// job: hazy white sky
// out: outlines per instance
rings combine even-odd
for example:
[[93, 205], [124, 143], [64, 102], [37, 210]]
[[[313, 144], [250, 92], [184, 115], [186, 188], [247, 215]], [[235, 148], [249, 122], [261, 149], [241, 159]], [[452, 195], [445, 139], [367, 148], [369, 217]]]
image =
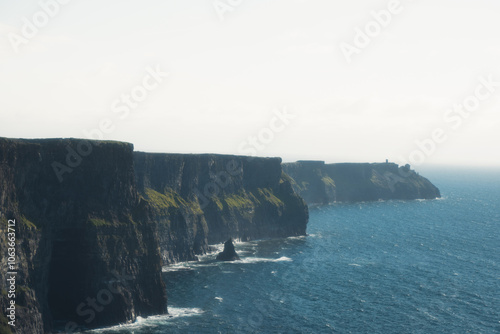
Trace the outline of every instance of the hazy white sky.
[[[255, 154], [261, 156], [280, 156], [288, 161], [300, 159], [320, 159], [330, 161], [408, 161], [413, 164], [469, 164], [500, 165], [500, 19], [500, 2], [493, 0], [388, 0], [384, 1], [284, 0], [154, 0], [128, 1], [64, 0], [21, 1], [0, 0], [0, 136], [29, 138], [48, 137], [83, 137], [104, 121], [109, 130], [102, 138], [132, 142], [137, 150], [162, 152]], [[170, 73], [156, 82], [150, 73], [154, 69]], [[391, 18], [379, 13], [379, 24], [372, 13], [393, 8]], [[348, 62], [341, 47], [357, 48]], [[135, 90], [137, 100], [122, 102], [123, 94], [129, 95]], [[275, 115], [285, 112], [294, 115], [284, 122]], [[359, 36], [367, 28], [371, 36]], [[142, 88], [144, 79], [150, 90]], [[462, 110], [453, 106], [464, 103]]]

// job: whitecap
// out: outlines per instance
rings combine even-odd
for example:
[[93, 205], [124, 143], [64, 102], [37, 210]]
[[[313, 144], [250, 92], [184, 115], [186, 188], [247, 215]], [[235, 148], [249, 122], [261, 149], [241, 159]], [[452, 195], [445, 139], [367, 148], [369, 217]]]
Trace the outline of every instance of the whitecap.
[[151, 316], [145, 318], [138, 316], [135, 322], [131, 323], [127, 323], [109, 327], [87, 331], [84, 333], [101, 333], [114, 330], [120, 330], [124, 329], [131, 330], [131, 329], [148, 327], [154, 328], [160, 325], [168, 324], [170, 320], [175, 318], [197, 316], [202, 314], [205, 312], [201, 309], [197, 308], [188, 308], [172, 307], [168, 307], [168, 314], [159, 315]]
[[172, 307], [168, 307], [168, 315], [164, 315], [148, 317], [147, 319], [153, 318], [158, 317], [156, 318], [161, 318], [166, 316], [169, 318], [175, 318], [182, 317], [195, 316], [203, 314], [204, 312], [202, 309], [198, 308], [188, 308]]
[[244, 258], [239, 261], [232, 262], [235, 263], [244, 263], [246, 264], [251, 263], [270, 262], [289, 262], [293, 261], [291, 258], [283, 256], [284, 257], [276, 258], [278, 259], [268, 258], [250, 257]]
[[183, 270], [188, 271], [193, 270], [191, 266], [196, 263], [198, 262], [194, 261], [191, 261], [193, 262], [182, 262], [174, 264], [168, 265], [162, 267], [162, 272], [166, 272], [183, 271]]
[[199, 262], [196, 261], [192, 262], [184, 262], [172, 265], [164, 266], [162, 269], [163, 272], [187, 271], [192, 271], [196, 269], [194, 268], [209, 267], [213, 267], [217, 266], [221, 263], [219, 262]]
[[309, 235], [309, 233], [306, 237], [306, 235], [295, 236], [287, 237], [288, 240], [300, 240], [304, 239], [308, 236], [316, 236], [313, 234]]

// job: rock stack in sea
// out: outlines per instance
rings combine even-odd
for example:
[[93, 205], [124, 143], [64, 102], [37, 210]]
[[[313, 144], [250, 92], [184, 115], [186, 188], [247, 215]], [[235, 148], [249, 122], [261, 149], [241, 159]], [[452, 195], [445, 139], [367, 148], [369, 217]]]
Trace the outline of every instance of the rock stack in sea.
[[223, 251], [218, 254], [216, 259], [222, 261], [231, 261], [240, 260], [240, 259], [237, 253], [236, 253], [232, 238], [231, 238], [225, 242]]

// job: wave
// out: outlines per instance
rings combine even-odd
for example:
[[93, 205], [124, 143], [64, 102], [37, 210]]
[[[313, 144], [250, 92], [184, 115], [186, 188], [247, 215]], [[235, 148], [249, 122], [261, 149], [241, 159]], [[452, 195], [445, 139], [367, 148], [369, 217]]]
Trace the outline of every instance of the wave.
[[272, 258], [250, 257], [243, 257], [239, 260], [227, 262], [216, 261], [202, 262], [194, 262], [196, 261], [189, 262], [185, 262], [167, 266], [163, 267], [162, 270], [164, 272], [189, 271], [193, 271], [197, 268], [206, 267], [213, 267], [222, 265], [227, 264], [249, 264], [269, 262], [292, 262], [293, 260], [288, 257], [283, 256], [279, 258]]
[[[216, 261], [215, 258], [219, 253], [223, 251], [224, 245], [223, 243], [209, 245], [212, 250], [211, 251], [202, 255], [198, 255], [198, 261], [194, 261], [180, 262], [164, 266], [161, 272], [191, 271], [201, 267], [212, 267], [220, 265], [225, 262]], [[293, 260], [287, 257], [273, 258], [252, 257], [256, 252], [259, 245], [263, 240], [242, 241], [238, 239], [234, 239], [235, 248], [242, 260], [227, 263], [244, 263], [242, 264], [265, 262], [289, 262]], [[316, 237], [320, 236], [320, 234], [313, 234], [306, 236], [294, 236], [283, 239], [286, 240], [303, 240], [309, 236]], [[279, 254], [279, 252], [275, 252], [275, 254]]]
[[164, 266], [162, 268], [162, 272], [168, 272], [181, 271], [185, 270], [188, 271], [193, 270], [192, 267], [199, 261], [189, 261], [185, 262], [181, 262]]
[[[308, 234], [307, 235], [293, 236], [285, 238], [288, 240], [300, 240], [304, 239], [308, 236], [311, 236]], [[314, 236], [314, 234], [310, 234], [313, 236]]]
[[239, 261], [238, 261], [232, 262], [236, 264], [239, 263], [246, 263], [244, 264], [251, 263], [270, 262], [290, 262], [294, 261], [290, 258], [285, 256], [275, 259], [271, 258], [267, 258], [251, 257], [243, 258]]
[[162, 272], [167, 272], [186, 271], [192, 271], [196, 269], [194, 268], [205, 267], [213, 267], [217, 266], [221, 263], [219, 262], [203, 262], [192, 261], [188, 262], [183, 262], [171, 265], [165, 266], [162, 268]]
[[201, 309], [197, 308], [184, 308], [172, 307], [168, 307], [168, 310], [169, 314], [167, 315], [157, 316], [153, 316], [149, 318], [162, 317], [168, 316], [166, 317], [170, 318], [173, 318], [184, 317], [200, 315], [204, 313], [205, 312]]
[[205, 312], [201, 309], [197, 308], [188, 308], [172, 307], [168, 307], [168, 314], [159, 315], [151, 316], [145, 318], [138, 316], [135, 322], [131, 323], [117, 325], [115, 326], [98, 329], [87, 331], [84, 333], [107, 333], [110, 331], [117, 331], [128, 330], [147, 327], [155, 328], [161, 325], [165, 325], [173, 319], [184, 317], [198, 316], [203, 314]]

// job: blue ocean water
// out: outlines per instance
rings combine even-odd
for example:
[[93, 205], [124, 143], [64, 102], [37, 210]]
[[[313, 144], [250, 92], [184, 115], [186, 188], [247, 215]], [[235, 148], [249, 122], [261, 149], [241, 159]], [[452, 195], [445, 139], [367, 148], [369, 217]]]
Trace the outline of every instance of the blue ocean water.
[[439, 200], [374, 202], [370, 203], [342, 204], [311, 208], [307, 237], [237, 243], [236, 248], [243, 260], [232, 263], [215, 262], [215, 254], [204, 255], [199, 262], [180, 264], [164, 268], [169, 298], [169, 314], [140, 319], [135, 323], [94, 331], [104, 333], [368, 333], [500, 333], [500, 171], [486, 170], [430, 170], [425, 173], [441, 190], [443, 198]]

